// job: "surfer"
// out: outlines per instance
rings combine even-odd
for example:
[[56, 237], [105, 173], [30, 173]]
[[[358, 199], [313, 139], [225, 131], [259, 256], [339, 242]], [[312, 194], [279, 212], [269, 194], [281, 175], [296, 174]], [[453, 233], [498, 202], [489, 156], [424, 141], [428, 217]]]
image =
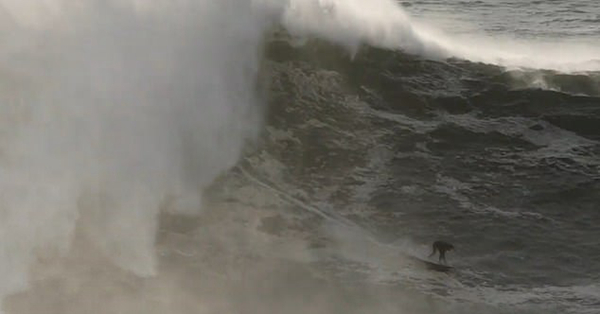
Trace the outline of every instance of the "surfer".
[[445, 255], [446, 251], [450, 251], [454, 249], [454, 247], [452, 244], [442, 241], [435, 241], [433, 244], [433, 252], [428, 256], [430, 257], [434, 255], [435, 255], [435, 253], [439, 251], [439, 261], [441, 264], [442, 260], [444, 264], [446, 264], [446, 260]]

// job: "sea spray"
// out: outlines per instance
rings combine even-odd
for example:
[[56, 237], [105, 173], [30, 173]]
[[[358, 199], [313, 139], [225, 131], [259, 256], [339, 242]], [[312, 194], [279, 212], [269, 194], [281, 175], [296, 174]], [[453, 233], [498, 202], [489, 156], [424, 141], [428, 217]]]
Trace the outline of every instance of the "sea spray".
[[0, 294], [4, 296], [27, 286], [29, 268], [40, 254], [63, 254], [68, 251], [76, 230], [89, 241], [89, 245], [123, 268], [141, 276], [153, 275], [156, 270], [154, 246], [159, 208], [169, 197], [173, 199], [172, 209], [188, 213], [199, 212], [201, 204], [201, 192], [217, 175], [235, 164], [246, 139], [255, 136], [260, 125], [260, 106], [256, 97], [255, 83], [266, 20], [249, 0], [156, 2], [126, 1], [89, 1], [73, 4], [62, 1], [1, 1], [0, 12], [8, 18], [2, 22], [3, 48], [0, 61], [1, 86], [0, 170]]

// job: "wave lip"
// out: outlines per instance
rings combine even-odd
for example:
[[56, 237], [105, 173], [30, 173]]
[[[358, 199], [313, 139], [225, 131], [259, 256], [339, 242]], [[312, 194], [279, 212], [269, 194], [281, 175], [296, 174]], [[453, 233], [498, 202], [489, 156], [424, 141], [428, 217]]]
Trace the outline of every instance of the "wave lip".
[[369, 1], [351, 0], [344, 1], [336, 0], [321, 1], [301, 0], [292, 0], [282, 13], [281, 22], [292, 34], [300, 36], [311, 35], [320, 37], [343, 45], [354, 51], [363, 43], [387, 49], [400, 49], [408, 53], [422, 55], [432, 58], [441, 58], [450, 56], [443, 47], [430, 38], [422, 30], [415, 27], [408, 16], [395, 2], [386, 0]]
[[298, 36], [316, 36], [343, 45], [354, 53], [362, 43], [381, 48], [400, 51], [433, 59], [457, 58], [515, 68], [551, 69], [566, 72], [600, 71], [600, 47], [589, 44], [577, 44], [556, 42], [538, 43], [523, 42], [512, 39], [493, 38], [481, 31], [464, 36], [452, 35], [448, 30], [444, 32], [437, 29], [435, 21], [428, 23], [417, 22], [410, 18], [398, 3], [388, 0], [361, 1], [357, 0], [290, 0], [286, 5], [279, 7], [282, 25], [292, 34]]

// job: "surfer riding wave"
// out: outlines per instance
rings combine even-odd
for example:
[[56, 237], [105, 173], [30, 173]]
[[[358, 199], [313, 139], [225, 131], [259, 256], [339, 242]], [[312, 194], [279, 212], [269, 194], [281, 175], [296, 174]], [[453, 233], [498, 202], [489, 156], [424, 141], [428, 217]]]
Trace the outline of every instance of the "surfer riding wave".
[[452, 244], [442, 241], [435, 241], [432, 246], [433, 250], [433, 252], [428, 256], [431, 257], [437, 253], [435, 252], [439, 252], [439, 262], [442, 263], [446, 265], [447, 264], [445, 254], [447, 251], [451, 251], [454, 250], [454, 246]]

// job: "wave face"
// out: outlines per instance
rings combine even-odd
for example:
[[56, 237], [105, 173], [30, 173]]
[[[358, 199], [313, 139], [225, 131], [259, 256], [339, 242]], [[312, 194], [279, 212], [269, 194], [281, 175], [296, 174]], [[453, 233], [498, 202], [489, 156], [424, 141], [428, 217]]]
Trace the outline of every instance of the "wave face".
[[[534, 3], [479, 1], [406, 2], [341, 0], [103, 1], [0, 1], [0, 102], [0, 293], [6, 313], [277, 313], [591, 313], [598, 308], [600, 261], [596, 255], [600, 172], [600, 70], [597, 34], [585, 32], [588, 16], [578, 10], [594, 10], [593, 2], [580, 8]], [[455, 269], [450, 275], [431, 272], [413, 258], [428, 256], [431, 241], [445, 238], [458, 248], [447, 257]], [[554, 38], [552, 27], [537, 30], [535, 20], [523, 24], [529, 35], [520, 37], [517, 24], [505, 22], [527, 8], [552, 25], [553, 16], [571, 16], [576, 21], [558, 21], [556, 28], [572, 25]], [[455, 7], [467, 8], [463, 15], [451, 16], [439, 13]]]
[[[582, 259], [592, 248], [596, 232], [591, 227], [599, 218], [593, 204], [598, 201], [600, 96], [598, 72], [570, 74], [544, 70], [515, 70], [458, 60], [439, 62], [374, 48], [364, 48], [351, 59], [339, 48], [317, 40], [295, 49], [285, 38], [271, 42], [267, 53], [275, 73], [266, 151], [250, 159], [259, 176], [288, 191], [304, 191], [293, 195], [326, 211], [328, 220], [342, 221], [352, 231], [356, 223], [364, 233], [344, 232], [342, 254], [346, 263], [341, 269], [357, 267], [372, 276], [368, 280], [403, 286], [410, 282], [430, 293], [455, 301], [491, 304], [483, 313], [565, 311], [577, 313], [591, 312], [598, 297], [598, 287], [593, 283], [600, 264], [595, 260], [583, 267]], [[450, 278], [440, 278], [417, 272], [418, 265], [403, 273], [402, 255], [426, 256], [431, 249], [426, 245], [437, 238], [447, 238], [465, 245], [462, 252], [457, 251], [454, 264], [463, 269]], [[271, 165], [280, 165], [277, 177], [271, 173]], [[335, 215], [352, 220], [353, 224], [347, 223]], [[377, 245], [365, 239], [375, 236]]]

